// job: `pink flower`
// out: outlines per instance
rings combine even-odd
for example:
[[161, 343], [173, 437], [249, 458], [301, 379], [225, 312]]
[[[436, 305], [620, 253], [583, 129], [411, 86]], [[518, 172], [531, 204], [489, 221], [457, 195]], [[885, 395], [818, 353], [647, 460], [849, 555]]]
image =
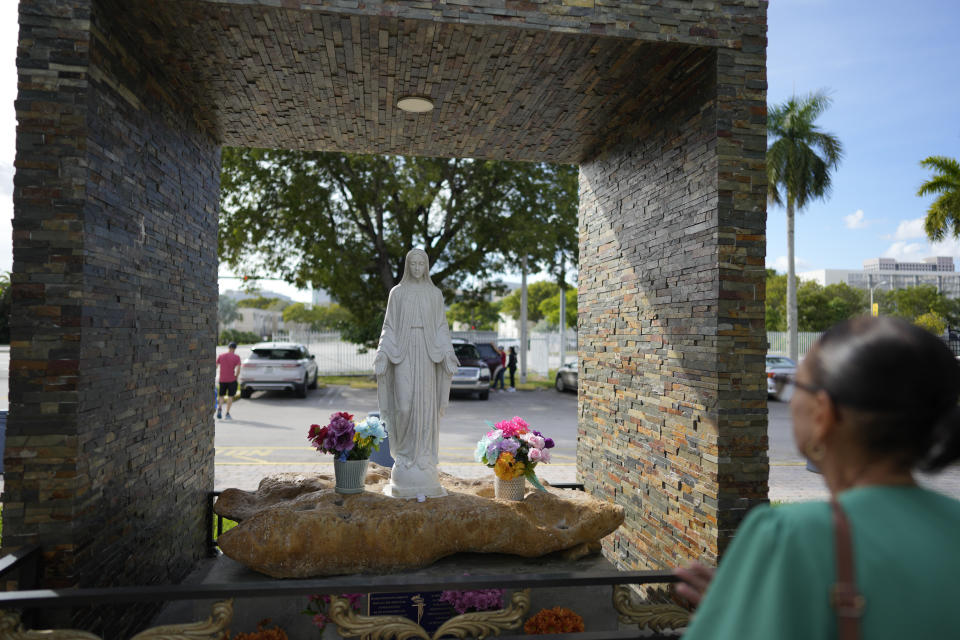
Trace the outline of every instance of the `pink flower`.
[[530, 426], [523, 419], [518, 416], [515, 416], [512, 421], [518, 427], [525, 430]]
[[[502, 431], [504, 438], [515, 437], [527, 432], [528, 430], [525, 422], [524, 422], [518, 418], [514, 418], [513, 420], [499, 423], [496, 426]], [[515, 422], [519, 419], [520, 423]]]
[[541, 449], [535, 448], [531, 448], [528, 452], [528, 457], [531, 462], [541, 461], [543, 454]]
[[549, 451], [550, 450], [544, 449], [542, 450], [541, 451], [541, 461], [545, 463], [549, 463], [550, 461], [551, 456]]
[[325, 615], [321, 613], [317, 613], [317, 614], [313, 616], [312, 623], [316, 626], [322, 629], [327, 625], [327, 619]]

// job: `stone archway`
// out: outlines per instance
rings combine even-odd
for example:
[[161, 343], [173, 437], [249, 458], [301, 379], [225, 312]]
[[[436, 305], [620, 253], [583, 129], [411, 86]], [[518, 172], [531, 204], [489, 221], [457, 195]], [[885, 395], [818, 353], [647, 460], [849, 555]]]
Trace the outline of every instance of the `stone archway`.
[[[764, 309], [766, 0], [610, 2], [587, 0], [460, 0], [419, 2], [315, 0], [21, 0], [10, 401], [3, 521], [5, 549], [37, 541], [45, 547], [48, 586], [139, 583], [178, 580], [204, 551], [206, 493], [213, 480], [213, 426], [207, 393], [216, 328], [216, 244], [220, 146], [229, 145], [572, 162], [580, 164], [580, 377], [578, 467], [589, 490], [625, 505], [628, 525], [604, 550], [622, 568], [658, 567], [721, 553], [746, 509], [765, 498], [767, 485]], [[397, 97], [428, 94], [438, 107], [426, 116], [403, 115], [395, 107]]]

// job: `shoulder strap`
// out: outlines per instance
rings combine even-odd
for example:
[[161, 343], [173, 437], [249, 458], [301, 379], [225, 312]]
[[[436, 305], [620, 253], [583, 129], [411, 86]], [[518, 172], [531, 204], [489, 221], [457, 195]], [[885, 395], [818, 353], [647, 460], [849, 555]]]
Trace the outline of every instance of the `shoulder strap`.
[[838, 639], [843, 640], [858, 640], [860, 636], [860, 622], [865, 604], [865, 599], [858, 591], [855, 578], [850, 524], [843, 509], [836, 500], [832, 498], [831, 505], [833, 513], [835, 540], [836, 564], [836, 580], [831, 595], [831, 603], [836, 612], [838, 625]]

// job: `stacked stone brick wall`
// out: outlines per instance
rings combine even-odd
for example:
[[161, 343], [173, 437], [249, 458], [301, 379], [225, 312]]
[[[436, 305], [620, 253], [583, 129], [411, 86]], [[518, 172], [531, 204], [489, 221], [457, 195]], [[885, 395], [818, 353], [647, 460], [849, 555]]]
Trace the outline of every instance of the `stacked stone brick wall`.
[[[97, 4], [75, 2], [68, 16], [63, 2], [23, 2], [21, 8], [21, 69], [17, 114], [24, 132], [35, 128], [48, 138], [19, 135], [15, 200], [14, 315], [11, 356], [11, 409], [7, 437], [3, 543], [7, 550], [34, 541], [44, 545], [47, 587], [171, 583], [183, 577], [203, 553], [208, 528], [206, 498], [213, 485], [212, 389], [216, 318], [216, 251], [219, 151], [213, 140], [197, 128], [173, 89]], [[110, 634], [149, 621], [140, 607], [76, 611], [74, 625]]]
[[621, 503], [627, 511], [626, 526], [606, 543], [605, 552], [623, 568], [666, 568], [694, 559], [716, 562], [748, 509], [766, 499], [768, 473], [764, 371], [763, 300], [764, 228], [765, 72], [763, 63], [765, 16], [756, 12], [750, 51], [713, 50], [698, 63], [691, 59], [658, 91], [668, 98], [666, 105], [651, 104], [651, 110], [625, 138], [581, 165], [579, 319], [581, 357], [578, 468], [589, 490]]

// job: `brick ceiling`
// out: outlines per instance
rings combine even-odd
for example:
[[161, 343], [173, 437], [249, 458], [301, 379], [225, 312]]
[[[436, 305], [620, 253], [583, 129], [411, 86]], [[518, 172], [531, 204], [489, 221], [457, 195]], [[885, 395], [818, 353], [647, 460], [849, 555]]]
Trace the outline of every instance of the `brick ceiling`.
[[[183, 95], [195, 102], [197, 116], [225, 145], [415, 155], [451, 156], [576, 163], [585, 160], [661, 101], [674, 73], [688, 72], [708, 58], [706, 48], [500, 26], [470, 26], [458, 23], [266, 8], [256, 6], [176, 1], [138, 0], [126, 3], [119, 17], [132, 38], [156, 61], [162, 61], [164, 73], [179, 79]], [[429, 95], [436, 107], [427, 114], [408, 114], [395, 107], [397, 99], [405, 95]]]

